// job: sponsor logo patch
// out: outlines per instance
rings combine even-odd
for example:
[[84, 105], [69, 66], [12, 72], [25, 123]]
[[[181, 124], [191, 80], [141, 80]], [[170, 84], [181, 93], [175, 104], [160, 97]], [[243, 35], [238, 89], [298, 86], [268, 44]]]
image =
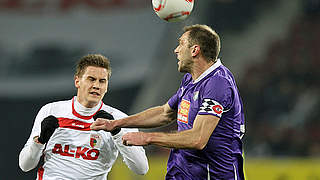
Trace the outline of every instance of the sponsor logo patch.
[[53, 150], [52, 148], [52, 153], [56, 154], [60, 154], [61, 156], [65, 156], [77, 158], [81, 158], [85, 160], [95, 160], [99, 157], [99, 153], [100, 153], [98, 149], [90, 149], [86, 147], [77, 147], [71, 148], [71, 146], [69, 145], [55, 144]]
[[177, 120], [184, 123], [188, 123], [188, 116], [190, 108], [190, 102], [186, 100], [183, 99], [180, 104], [178, 111], [178, 115]]

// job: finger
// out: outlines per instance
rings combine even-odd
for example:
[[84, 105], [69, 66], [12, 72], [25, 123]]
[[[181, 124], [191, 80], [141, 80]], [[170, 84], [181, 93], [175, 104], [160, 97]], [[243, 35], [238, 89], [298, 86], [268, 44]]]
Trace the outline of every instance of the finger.
[[122, 139], [127, 139], [133, 135], [133, 133], [131, 132], [129, 132], [125, 134], [122, 136]]
[[100, 125], [98, 125], [93, 123], [90, 125], [90, 129], [93, 130], [103, 130], [104, 128], [104, 124]]
[[132, 143], [130, 141], [126, 141], [126, 146], [132, 146]]
[[99, 119], [96, 119], [96, 121], [92, 122], [97, 125], [102, 125], [107, 123], [107, 120], [101, 118], [97, 118]]
[[123, 145], [127, 146], [125, 145], [127, 145], [127, 141], [125, 140], [123, 140]]

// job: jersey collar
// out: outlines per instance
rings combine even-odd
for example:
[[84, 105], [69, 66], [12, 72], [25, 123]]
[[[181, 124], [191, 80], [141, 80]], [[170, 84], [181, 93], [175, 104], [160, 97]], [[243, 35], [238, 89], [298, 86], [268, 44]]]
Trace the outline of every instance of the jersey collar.
[[88, 120], [92, 118], [99, 110], [101, 110], [103, 104], [102, 101], [96, 106], [92, 108], [87, 108], [82, 105], [77, 101], [76, 96], [72, 98], [72, 114], [79, 118], [86, 120]]
[[217, 62], [215, 63], [211, 66], [204, 72], [195, 80], [194, 79], [193, 84], [197, 83], [198, 82], [204, 78], [206, 76], [213, 71], [222, 64], [220, 59], [217, 59]]

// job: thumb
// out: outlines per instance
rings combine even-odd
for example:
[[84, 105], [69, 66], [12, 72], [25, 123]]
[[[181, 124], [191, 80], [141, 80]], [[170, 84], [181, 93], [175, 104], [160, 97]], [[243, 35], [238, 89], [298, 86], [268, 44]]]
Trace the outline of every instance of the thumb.
[[103, 125], [104, 127], [105, 121], [104, 120], [98, 119], [97, 120], [93, 122], [90, 126], [90, 129], [93, 130], [98, 130], [102, 129]]

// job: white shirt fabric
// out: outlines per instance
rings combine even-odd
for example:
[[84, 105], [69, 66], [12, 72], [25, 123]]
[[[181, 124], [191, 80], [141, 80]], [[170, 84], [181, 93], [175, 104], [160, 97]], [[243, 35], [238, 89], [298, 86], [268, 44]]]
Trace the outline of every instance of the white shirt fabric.
[[[98, 110], [103, 110], [113, 115], [114, 119], [119, 119], [127, 116], [126, 114], [101, 102], [95, 108], [86, 108], [79, 103], [75, 97], [70, 100], [50, 103], [42, 107], [35, 120], [30, 137], [24, 147], [21, 151], [19, 157], [19, 166], [24, 171], [28, 171], [36, 167], [42, 155], [44, 155], [44, 164], [38, 171], [37, 180], [65, 179], [72, 180], [105, 180], [112, 166], [117, 158], [119, 151], [122, 156], [125, 163], [131, 170], [138, 174], [145, 174], [149, 170], [147, 158], [143, 147], [133, 146], [123, 146], [121, 136], [127, 132], [135, 132], [139, 130], [122, 128], [120, 132], [114, 136], [105, 131], [91, 131], [90, 126], [93, 121], [93, 116]], [[42, 145], [34, 142], [34, 136], [40, 136], [42, 120], [50, 115], [55, 116], [59, 121], [59, 128], [56, 129], [46, 145]]]

